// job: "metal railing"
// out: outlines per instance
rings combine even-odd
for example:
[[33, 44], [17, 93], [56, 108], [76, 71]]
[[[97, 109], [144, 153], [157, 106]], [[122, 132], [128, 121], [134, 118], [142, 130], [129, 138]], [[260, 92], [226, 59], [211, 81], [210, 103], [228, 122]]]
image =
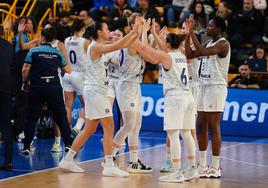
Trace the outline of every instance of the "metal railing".
[[[27, 0], [27, 1], [22, 11], [21, 12], [20, 16], [26, 15], [25, 14], [26, 10], [29, 8], [28, 12], [27, 12], [26, 16], [29, 16], [32, 12], [35, 5], [37, 1], [38, 0]], [[31, 7], [30, 4], [30, 2], [31, 3]], [[30, 6], [30, 9], [29, 7]]]
[[37, 33], [33, 35], [33, 38], [38, 38], [40, 35], [41, 31], [43, 27], [42, 28], [44, 21], [48, 18], [52, 18], [53, 16], [53, 9], [49, 8], [48, 8], [40, 20], [38, 25], [37, 32]]
[[[8, 12], [9, 11], [11, 6], [9, 4], [5, 3], [0, 3], [0, 9], [6, 10], [6, 8]], [[5, 18], [5, 12], [2, 12], [1, 19], [1, 23], [3, 23]]]
[[66, 12], [70, 11], [70, 1], [68, 0], [63, 0], [63, 11], [68, 11]]
[[[10, 5], [6, 3], [0, 3], [0, 9], [0, 14], [2, 14], [2, 18], [1, 23], [6, 26], [7, 22], [10, 22], [10, 25], [13, 25], [14, 21], [20, 16], [22, 16], [26, 14], [26, 16], [29, 16], [32, 12], [37, 2], [37, 0], [27, 0], [23, 9], [19, 16], [16, 15], [16, 9], [18, 0], [14, 0], [12, 4], [13, 5]], [[57, 12], [58, 0], [53, 0], [53, 6], [52, 8], [48, 8], [40, 20], [38, 24], [38, 27], [37, 34], [32, 35], [33, 38], [39, 37], [44, 21], [48, 18], [56, 18], [57, 16]], [[14, 34], [11, 29], [10, 27], [9, 29], [5, 31], [5, 38], [10, 41], [11, 41]], [[70, 2], [67, 0], [62, 0], [62, 4], [64, 12], [65, 11], [69, 11], [70, 9]], [[1, 10], [1, 7], [6, 8]], [[4, 10], [7, 9], [9, 10]]]
[[48, 8], [40, 20], [39, 24], [38, 25], [38, 30], [41, 29], [44, 22], [47, 17], [51, 18], [53, 13], [52, 9], [50, 8]]
[[34, 8], [37, 1], [38, 0], [33, 0], [32, 4], [29, 9], [27, 14], [26, 15], [26, 16], [30, 16]]
[[9, 20], [10, 16], [13, 18], [11, 15], [15, 15], [16, 17], [16, 7], [18, 0], [14, 0], [13, 3], [9, 9], [8, 13], [5, 18], [3, 22], [2, 22], [4, 26], [8, 20]]
[[0, 7], [5, 7], [9, 9], [10, 9], [11, 6], [9, 4], [5, 3], [0, 3]]
[[[6, 15], [4, 14], [8, 15], [5, 17], [9, 16], [9, 19], [11, 18], [11, 20], [8, 20], [5, 22], [6, 23], [2, 25], [5, 26], [6, 26], [7, 22], [8, 21], [10, 21], [10, 27], [13, 25], [13, 21], [18, 18], [17, 17], [17, 16], [13, 14], [6, 10], [2, 9], [0, 9], [0, 13], [2, 13], [2, 15]], [[11, 41], [14, 34], [11, 29], [11, 28], [7, 28], [4, 33], [4, 38], [9, 41]], [[3, 21], [2, 23], [4, 23]]]
[[55, 18], [57, 17], [56, 13], [57, 15], [57, 6], [58, 0], [53, 0], [53, 17]]

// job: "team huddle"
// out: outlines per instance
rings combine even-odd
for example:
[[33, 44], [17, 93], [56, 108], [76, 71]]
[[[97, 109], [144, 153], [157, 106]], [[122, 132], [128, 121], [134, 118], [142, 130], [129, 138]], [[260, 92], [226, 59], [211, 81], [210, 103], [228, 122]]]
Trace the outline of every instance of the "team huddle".
[[[64, 92], [65, 105], [67, 113], [67, 120], [60, 118], [55, 120], [59, 128], [56, 132], [63, 135], [65, 146], [69, 147], [67, 154], [59, 163], [59, 167], [67, 171], [81, 173], [85, 171], [74, 162], [75, 155], [95, 132], [100, 122], [103, 129], [103, 136], [104, 160], [102, 164], [104, 176], [119, 177], [128, 177], [130, 173], [152, 173], [152, 168], [142, 163], [138, 150], [139, 146], [138, 138], [142, 123], [142, 101], [140, 84], [142, 80], [146, 62], [160, 65], [160, 76], [163, 83], [164, 107], [164, 120], [163, 127], [167, 134], [166, 157], [160, 171], [169, 173], [160, 177], [158, 181], [167, 182], [181, 182], [201, 177], [212, 177], [217, 178], [221, 176], [220, 159], [221, 136], [220, 131], [220, 121], [227, 95], [227, 83], [226, 79], [230, 60], [230, 43], [219, 35], [224, 31], [226, 26], [223, 20], [217, 16], [208, 23], [207, 34], [212, 39], [202, 46], [193, 32], [193, 20], [189, 19], [184, 23], [183, 34], [168, 33], [165, 27], [160, 32], [156, 32], [156, 23], [154, 19], [145, 20], [141, 14], [133, 12], [128, 21], [131, 31], [126, 35], [123, 30], [118, 29], [111, 34], [106, 23], [96, 22], [92, 29], [92, 41], [82, 38], [86, 28], [82, 21], [76, 20], [72, 23], [73, 35], [64, 41], [65, 50], [61, 50], [59, 43], [48, 36], [52, 26], [46, 26], [42, 33], [45, 42], [62, 51], [61, 60], [58, 64], [65, 73], [60, 81]], [[72, 130], [65, 130], [66, 121], [71, 122], [71, 111], [76, 94], [79, 98], [83, 107], [76, 125]], [[129, 148], [130, 160], [126, 171], [119, 168], [116, 164], [116, 156], [120, 148], [124, 147], [127, 138]], [[114, 134], [113, 104], [116, 97], [123, 123], [118, 132]], [[39, 51], [34, 48], [28, 53], [23, 70], [28, 73], [31, 65], [34, 69], [33, 59]], [[186, 169], [182, 169], [180, 135], [187, 150], [188, 165]], [[208, 130], [212, 136], [212, 156], [211, 165], [207, 166]], [[61, 151], [60, 141], [56, 139], [52, 151]], [[149, 44], [148, 36], [149, 30], [157, 46], [153, 47]], [[33, 136], [31, 135], [24, 149], [28, 149]], [[197, 142], [199, 147], [198, 163], [196, 154]], [[43, 82], [50, 82], [51, 78], [46, 76]], [[196, 120], [198, 127], [198, 139], [196, 139]], [[75, 135], [73, 143], [68, 135]], [[26, 84], [28, 74], [23, 77]], [[69, 61], [64, 63], [64, 59]], [[24, 85], [24, 90], [28, 87]]]

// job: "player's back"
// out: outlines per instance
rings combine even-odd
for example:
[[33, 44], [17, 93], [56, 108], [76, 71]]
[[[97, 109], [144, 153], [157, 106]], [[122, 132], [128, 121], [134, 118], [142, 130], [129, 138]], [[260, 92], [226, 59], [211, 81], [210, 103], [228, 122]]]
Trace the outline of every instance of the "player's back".
[[122, 60], [120, 63], [119, 71], [120, 73], [119, 81], [130, 82], [137, 83], [141, 83], [142, 81], [143, 76], [145, 68], [145, 63], [143, 59], [138, 55], [132, 55], [130, 54], [128, 49], [126, 48], [121, 51], [121, 56]]
[[164, 67], [162, 67], [163, 85], [165, 93], [168, 92], [178, 92], [184, 90], [189, 90], [189, 78], [187, 66], [187, 60], [184, 54], [183, 54], [179, 51], [173, 51], [175, 52], [170, 52], [168, 53], [172, 59], [172, 64], [170, 69], [169, 70], [165, 70]]
[[84, 72], [86, 68], [85, 68], [87, 60], [87, 57], [86, 52], [84, 48], [84, 44], [86, 39], [81, 37], [72, 36], [65, 39], [65, 47], [67, 52], [69, 64], [75, 72]]

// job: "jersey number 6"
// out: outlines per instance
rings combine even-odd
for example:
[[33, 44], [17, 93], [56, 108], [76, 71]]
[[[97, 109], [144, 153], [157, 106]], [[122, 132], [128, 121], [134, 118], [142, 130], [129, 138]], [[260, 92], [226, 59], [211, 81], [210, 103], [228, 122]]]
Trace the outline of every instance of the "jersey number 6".
[[187, 75], [185, 74], [186, 68], [183, 68], [182, 71], [181, 76], [180, 76], [182, 84], [184, 84], [186, 87], [187, 83]]

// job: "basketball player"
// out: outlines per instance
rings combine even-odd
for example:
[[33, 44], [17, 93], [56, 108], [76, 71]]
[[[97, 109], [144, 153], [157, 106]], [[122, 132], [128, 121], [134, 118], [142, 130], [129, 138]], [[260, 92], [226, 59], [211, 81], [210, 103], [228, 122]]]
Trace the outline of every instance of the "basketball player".
[[[221, 137], [220, 126], [221, 117], [224, 107], [227, 95], [227, 77], [230, 60], [230, 55], [231, 49], [228, 41], [221, 37], [221, 33], [226, 29], [226, 25], [223, 19], [219, 17], [214, 17], [209, 23], [207, 29], [207, 35], [213, 38], [203, 46], [198, 41], [193, 31], [193, 20], [188, 24], [189, 32], [186, 38], [185, 46], [187, 58], [193, 59], [191, 58], [201, 57], [199, 74], [200, 80], [200, 91], [197, 108], [198, 112], [198, 133], [199, 155], [199, 162], [198, 169], [201, 177], [212, 177], [217, 178], [221, 177], [220, 160]], [[208, 128], [212, 136], [212, 162], [210, 167], [207, 166], [207, 159], [208, 133]], [[196, 49], [194, 52], [190, 46], [190, 37], [192, 40]]]
[[[192, 60], [187, 60], [187, 65], [189, 76], [189, 83], [190, 91], [191, 91], [194, 98], [195, 113], [197, 117], [197, 112], [196, 108], [197, 104], [198, 90], [199, 85], [198, 82], [198, 77], [199, 61], [196, 59]], [[173, 168], [172, 163], [170, 149], [170, 142], [167, 136], [166, 143], [166, 154], [165, 159], [160, 169], [160, 172], [172, 172]], [[167, 35], [167, 34], [164, 28], [160, 31], [159, 35], [153, 30], [151, 30], [153, 37], [154, 35], [155, 40], [158, 45], [159, 49], [166, 51], [165, 40], [165, 36], [164, 38], [162, 37]], [[191, 130], [191, 133], [194, 139], [196, 145], [197, 145], [196, 140], [196, 130], [195, 128]], [[183, 40], [179, 48], [184, 55], [185, 53], [184, 44]], [[159, 70], [160, 74], [159, 79], [163, 84], [162, 77], [162, 65], [160, 65], [160, 69]]]
[[85, 101], [85, 114], [86, 120], [84, 129], [79, 133], [69, 151], [62, 161], [59, 163], [60, 168], [74, 172], [84, 172], [84, 170], [75, 163], [73, 159], [76, 154], [86, 142], [89, 137], [95, 133], [95, 132], [100, 121], [104, 130], [103, 142], [105, 158], [103, 174], [104, 176], [127, 177], [129, 174], [115, 166], [113, 159], [113, 142], [114, 124], [112, 110], [107, 91], [108, 89], [108, 66], [105, 54], [106, 53], [118, 50], [126, 47], [134, 42], [140, 34], [140, 25], [136, 24], [133, 30], [127, 35], [114, 43], [110, 44], [105, 43], [109, 40], [109, 30], [106, 23], [96, 22], [92, 30], [92, 36], [96, 41], [90, 44], [87, 51], [88, 59], [86, 66], [86, 70], [85, 85], [83, 94]]
[[[119, 78], [119, 65], [122, 58], [121, 54], [122, 50], [121, 49], [113, 52], [111, 52], [109, 54], [109, 60], [108, 69], [109, 85], [108, 96], [109, 96], [111, 100], [111, 104], [113, 107], [114, 100], [116, 96], [116, 89]], [[123, 30], [120, 30], [118, 29], [114, 31], [112, 37], [112, 41], [115, 42], [119, 40], [124, 37], [124, 33]]]
[[65, 74], [63, 78], [63, 87], [68, 120], [71, 125], [72, 119], [72, 110], [76, 95], [77, 95], [82, 105], [82, 110], [77, 121], [75, 126], [72, 129], [72, 137], [76, 137], [76, 136], [82, 128], [85, 121], [84, 101], [83, 96], [84, 82], [85, 78], [86, 64], [88, 60], [87, 54], [87, 49], [91, 42], [90, 40], [83, 38], [85, 31], [85, 26], [84, 22], [78, 19], [75, 19], [71, 27], [73, 34], [73, 36], [66, 38], [64, 43], [65, 43], [66, 50], [67, 52], [69, 65], [72, 67], [73, 71], [71, 74]]
[[[120, 63], [119, 71], [120, 71], [119, 81], [116, 90], [117, 94], [117, 98], [120, 110], [122, 112], [122, 116], [124, 124], [117, 133], [114, 138], [114, 146], [113, 155], [116, 155], [120, 148], [124, 146], [125, 140], [128, 136], [128, 144], [130, 152], [130, 161], [128, 167], [128, 172], [133, 173], [149, 173], [153, 170], [151, 168], [145, 165], [139, 160], [138, 153], [138, 138], [141, 126], [142, 114], [142, 102], [140, 84], [142, 80], [145, 67], [145, 63], [139, 54], [139, 50], [133, 45], [128, 48], [122, 50], [121, 55], [123, 59]], [[135, 23], [142, 23], [143, 19], [142, 15], [138, 13], [133, 13], [129, 19], [129, 25], [132, 29]], [[139, 39], [134, 43], [140, 43]]]
[[[152, 58], [150, 62], [154, 64], [157, 64], [161, 63], [163, 68], [162, 72], [165, 102], [164, 107], [164, 130], [166, 130], [170, 141], [171, 156], [173, 165], [173, 173], [169, 174], [170, 175], [160, 177], [159, 180], [165, 182], [181, 182], [195, 178], [198, 178], [198, 174], [195, 163], [196, 156], [195, 152], [196, 150], [194, 140], [191, 134], [191, 129], [195, 129], [195, 121], [194, 102], [193, 97], [189, 89], [189, 82], [187, 64], [187, 60], [184, 54], [179, 49], [183, 37], [175, 34], [168, 34], [166, 38], [166, 52], [161, 50], [156, 50], [148, 46], [147, 38], [147, 33], [149, 29], [149, 25], [150, 20], [148, 20], [143, 28], [143, 48]], [[187, 148], [188, 154], [188, 167], [184, 172], [181, 168], [181, 147], [179, 139], [179, 135], [181, 135]], [[153, 19], [152, 28], [152, 33], [155, 28], [155, 22]]]
[[[122, 49], [112, 52], [109, 53], [109, 63], [108, 68], [109, 86], [108, 95], [110, 98], [111, 106], [113, 106], [114, 102], [115, 99], [117, 95], [116, 90], [117, 85], [119, 80], [119, 65], [122, 60], [123, 60], [122, 53]], [[125, 33], [123, 29], [118, 29], [114, 31], [112, 35], [112, 41], [115, 42], [119, 40], [125, 36]], [[118, 117], [119, 127], [123, 126], [122, 117], [118, 104], [117, 99], [116, 100], [116, 105]]]

